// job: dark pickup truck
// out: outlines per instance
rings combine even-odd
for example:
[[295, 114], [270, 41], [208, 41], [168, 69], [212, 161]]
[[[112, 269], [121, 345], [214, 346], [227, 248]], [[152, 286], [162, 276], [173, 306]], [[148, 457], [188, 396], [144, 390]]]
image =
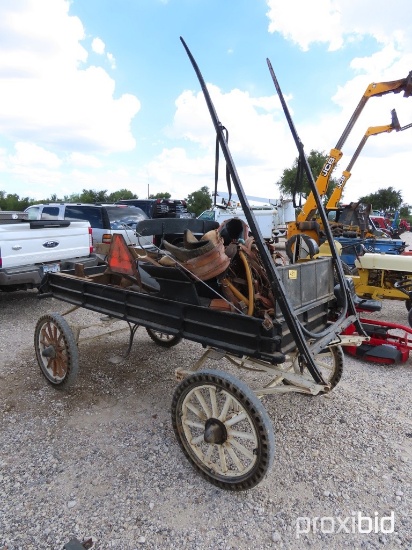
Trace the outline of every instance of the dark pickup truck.
[[120, 204], [132, 206], [137, 206], [143, 210], [150, 219], [161, 218], [193, 218], [192, 214], [187, 209], [187, 205], [185, 200], [181, 200], [162, 198], [157, 199], [125, 199], [117, 201], [117, 204]]

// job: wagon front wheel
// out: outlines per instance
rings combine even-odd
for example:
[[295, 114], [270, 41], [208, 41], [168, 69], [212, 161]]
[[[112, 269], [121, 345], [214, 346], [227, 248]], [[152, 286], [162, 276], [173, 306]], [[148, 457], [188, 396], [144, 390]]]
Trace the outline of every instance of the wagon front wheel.
[[[330, 346], [323, 349], [320, 353], [315, 356], [315, 362], [330, 390], [332, 390], [340, 381], [343, 373], [344, 359], [344, 355], [341, 346]], [[302, 371], [299, 359], [299, 354], [297, 353], [293, 356], [292, 361], [293, 371], [307, 379], [314, 381], [310, 373], [306, 367]], [[282, 382], [287, 385], [291, 385], [286, 379]], [[308, 396], [312, 394], [304, 394]]]
[[169, 348], [174, 346], [178, 344], [182, 339], [182, 337], [178, 335], [174, 335], [160, 331], [155, 330], [148, 328], [146, 328], [147, 333], [152, 340], [159, 346]]
[[271, 422], [262, 404], [252, 391], [243, 382], [228, 374], [211, 369], [197, 372], [183, 380], [175, 391], [172, 404], [172, 421], [175, 434], [184, 453], [204, 478], [223, 489], [238, 491], [252, 488], [262, 480], [273, 463], [274, 453], [274, 436]]
[[70, 327], [65, 319], [60, 314], [54, 313], [42, 316], [38, 321], [35, 328], [34, 338], [34, 342], [36, 357], [42, 373], [50, 384], [56, 388], [61, 389], [65, 389], [73, 383], [78, 373], [79, 365], [78, 350], [77, 345]]

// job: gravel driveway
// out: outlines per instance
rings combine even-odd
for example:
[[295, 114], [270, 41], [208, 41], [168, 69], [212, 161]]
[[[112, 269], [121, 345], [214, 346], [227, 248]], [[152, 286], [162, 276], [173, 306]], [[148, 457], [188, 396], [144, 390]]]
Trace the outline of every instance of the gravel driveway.
[[[343, 379], [329, 395], [314, 397], [292, 394], [262, 399], [275, 430], [276, 450], [274, 465], [262, 483], [248, 492], [232, 493], [220, 490], [201, 478], [182, 454], [171, 428], [170, 407], [175, 384], [174, 368], [191, 366], [202, 354], [202, 346], [186, 341], [171, 349], [157, 347], [143, 328], [138, 328], [130, 358], [120, 359], [128, 343], [128, 328], [118, 322], [106, 329], [92, 328], [84, 331], [80, 345], [80, 373], [73, 388], [64, 393], [49, 386], [40, 372], [34, 355], [33, 334], [37, 320], [45, 313], [67, 311], [68, 305], [51, 298], [39, 300], [35, 291], [0, 294], [0, 550], [57, 550], [75, 536], [80, 540], [93, 537], [93, 549], [251, 549], [282, 548], [287, 549], [412, 548], [411, 479], [412, 448], [411, 361], [393, 366], [366, 363], [346, 355]], [[373, 317], [408, 324], [405, 303], [384, 301], [382, 311]], [[83, 309], [68, 315], [69, 324], [100, 323], [99, 315]], [[402, 237], [412, 243], [410, 232]]]

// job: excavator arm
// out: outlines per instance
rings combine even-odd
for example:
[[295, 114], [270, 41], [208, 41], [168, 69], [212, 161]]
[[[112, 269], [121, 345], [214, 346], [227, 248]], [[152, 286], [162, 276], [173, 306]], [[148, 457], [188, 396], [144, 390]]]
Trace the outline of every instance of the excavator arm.
[[412, 127], [412, 123], [406, 125], [401, 127], [395, 110], [394, 108], [391, 112], [392, 119], [391, 124], [381, 126], [369, 127], [358, 146], [347, 167], [343, 172], [326, 206], [327, 211], [338, 209], [338, 204], [341, 199], [343, 192], [343, 190], [348, 180], [351, 176], [351, 171], [369, 137], [374, 135], [378, 135], [382, 133], [389, 133], [395, 130], [396, 132], [403, 131], [411, 127]]
[[398, 131], [405, 129], [400, 127], [399, 121], [395, 109], [391, 110], [392, 119], [391, 124], [380, 126], [369, 127], [358, 146], [347, 167], [342, 173], [342, 175], [339, 179], [337, 184], [326, 206], [326, 211], [338, 209], [338, 204], [341, 199], [345, 185], [351, 176], [351, 171], [369, 137], [374, 135], [378, 135], [382, 133], [391, 133], [393, 130]]
[[[394, 81], [378, 83], [371, 83], [367, 88], [336, 145], [330, 152], [316, 181], [316, 187], [320, 197], [324, 196], [328, 188], [330, 176], [337, 163], [343, 155], [341, 150], [357, 120], [370, 97], [378, 96], [382, 96], [389, 93], [404, 93], [404, 97], [408, 97], [412, 95], [412, 70], [406, 78]], [[311, 192], [297, 217], [297, 223], [290, 223], [288, 229], [288, 238], [307, 229], [305, 223], [300, 229], [299, 224], [303, 222], [311, 222], [316, 212], [317, 207], [315, 198], [313, 192]], [[316, 237], [316, 231], [310, 231], [312, 237]]]

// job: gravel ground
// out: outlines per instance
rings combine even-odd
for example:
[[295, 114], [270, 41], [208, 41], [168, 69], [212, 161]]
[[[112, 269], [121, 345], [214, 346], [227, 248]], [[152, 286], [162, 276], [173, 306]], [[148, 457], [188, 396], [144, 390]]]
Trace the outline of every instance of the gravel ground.
[[[366, 363], [346, 355], [343, 379], [330, 394], [314, 398], [291, 393], [262, 400], [274, 427], [276, 443], [275, 463], [261, 484], [249, 491], [234, 493], [220, 490], [199, 476], [182, 454], [172, 430], [169, 410], [175, 385], [174, 368], [191, 366], [203, 352], [200, 345], [186, 341], [168, 351], [155, 345], [142, 327], [138, 329], [129, 359], [118, 360], [127, 347], [128, 334], [121, 322], [110, 327], [124, 330], [108, 334], [108, 329], [92, 328], [82, 332], [79, 375], [73, 388], [64, 393], [48, 386], [34, 358], [33, 335], [36, 322], [45, 313], [67, 311], [68, 305], [53, 299], [38, 300], [36, 291], [1, 294], [0, 346], [0, 550], [60, 549], [71, 539], [93, 537], [93, 549], [181, 548], [198, 549], [283, 549], [412, 548], [411, 479], [412, 447], [412, 411], [410, 399], [411, 361], [393, 366]], [[384, 301], [382, 311], [373, 317], [407, 324], [405, 303]], [[71, 324], [99, 323], [99, 315], [80, 309], [67, 317]], [[404, 239], [412, 243], [412, 234], [404, 234]]]

